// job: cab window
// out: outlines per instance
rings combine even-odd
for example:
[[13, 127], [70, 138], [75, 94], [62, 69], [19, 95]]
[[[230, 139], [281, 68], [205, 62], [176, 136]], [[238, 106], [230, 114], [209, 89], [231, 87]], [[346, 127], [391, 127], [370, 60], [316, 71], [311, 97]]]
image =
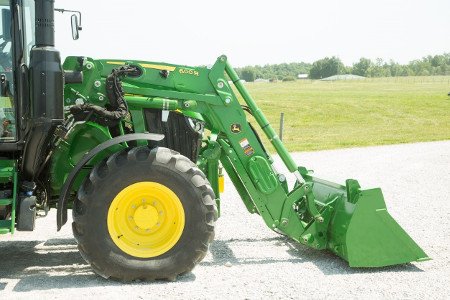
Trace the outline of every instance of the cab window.
[[12, 63], [12, 52], [11, 25], [11, 16], [9, 4], [9, 1], [4, 1], [0, 0], [0, 75], [6, 79], [8, 83], [2, 86], [2, 91], [0, 95], [0, 142], [10, 141], [14, 141], [16, 136], [15, 129], [15, 122], [13, 94], [14, 89], [12, 85], [13, 84]]

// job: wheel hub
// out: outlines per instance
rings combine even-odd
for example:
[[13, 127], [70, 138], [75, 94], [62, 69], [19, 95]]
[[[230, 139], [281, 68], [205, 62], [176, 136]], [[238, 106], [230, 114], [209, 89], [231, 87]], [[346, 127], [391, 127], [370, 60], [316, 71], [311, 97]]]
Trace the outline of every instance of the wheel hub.
[[140, 229], [146, 230], [150, 229], [155, 226], [158, 222], [159, 219], [159, 215], [157, 209], [153, 206], [144, 204], [140, 206], [136, 209], [132, 218], [136, 224], [139, 228]]
[[118, 193], [111, 203], [108, 212], [107, 222], [109, 234], [116, 246], [126, 253], [132, 256], [144, 258], [156, 257], [167, 252], [177, 243], [181, 236], [185, 225], [185, 216], [183, 206], [177, 195], [170, 189], [164, 185], [154, 182], [138, 182], [128, 186]]

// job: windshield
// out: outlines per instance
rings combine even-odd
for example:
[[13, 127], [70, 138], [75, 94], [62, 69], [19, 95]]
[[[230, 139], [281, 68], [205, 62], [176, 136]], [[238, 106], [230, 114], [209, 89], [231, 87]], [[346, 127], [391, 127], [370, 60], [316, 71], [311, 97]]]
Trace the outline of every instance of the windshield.
[[[0, 76], [4, 76], [8, 82], [1, 88], [2, 92], [0, 96], [0, 142], [10, 142], [16, 140], [16, 121], [15, 114], [14, 87], [12, 52], [12, 40], [10, 2], [4, 0], [0, 0]], [[23, 51], [23, 63], [29, 66], [30, 60], [30, 50], [35, 46], [35, 4], [34, 0], [23, 0], [20, 11], [22, 15], [20, 22], [19, 28], [21, 28]]]
[[6, 77], [6, 82], [10, 83], [2, 87], [2, 94], [0, 97], [0, 141], [11, 141], [15, 140], [16, 133], [15, 132], [15, 119], [14, 108], [13, 93], [14, 89], [12, 85], [13, 81], [12, 70], [11, 23], [11, 14], [9, 5], [9, 1], [0, 1], [0, 75]]
[[6, 71], [10, 72], [12, 67], [11, 46], [11, 17], [9, 4], [0, 4], [0, 63], [0, 72]]

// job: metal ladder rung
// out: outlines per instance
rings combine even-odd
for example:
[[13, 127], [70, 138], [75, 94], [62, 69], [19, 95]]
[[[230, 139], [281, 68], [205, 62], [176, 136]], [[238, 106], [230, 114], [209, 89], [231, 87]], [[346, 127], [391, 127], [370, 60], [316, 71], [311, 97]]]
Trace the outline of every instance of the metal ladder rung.
[[11, 232], [11, 220], [0, 220], [0, 234], [6, 234]]
[[0, 159], [0, 181], [3, 183], [13, 182], [12, 198], [0, 198], [0, 206], [4, 206], [11, 205], [11, 214], [8, 220], [0, 220], [0, 234], [14, 233], [15, 229], [16, 215], [16, 199], [18, 190], [17, 186], [18, 176], [15, 164], [15, 162], [1, 161]]
[[0, 206], [4, 206], [12, 204], [13, 199], [12, 198], [10, 199], [0, 199]]

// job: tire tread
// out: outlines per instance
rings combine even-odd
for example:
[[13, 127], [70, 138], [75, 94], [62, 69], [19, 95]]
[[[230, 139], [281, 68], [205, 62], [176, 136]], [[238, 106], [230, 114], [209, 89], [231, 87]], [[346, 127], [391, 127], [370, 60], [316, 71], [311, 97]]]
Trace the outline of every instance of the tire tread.
[[[214, 193], [206, 177], [194, 163], [187, 158], [172, 150], [162, 147], [150, 149], [146, 146], [142, 146], [121, 151], [112, 155], [95, 166], [88, 177], [85, 179], [78, 192], [78, 196], [74, 203], [72, 228], [74, 236], [78, 244], [79, 251], [84, 260], [91, 265], [94, 271], [102, 277], [124, 282], [139, 280], [151, 281], [160, 279], [171, 281], [175, 281], [178, 275], [184, 274], [191, 271], [206, 255], [208, 250], [208, 246], [214, 238], [214, 225], [218, 215]], [[189, 263], [173, 272], [156, 276], [154, 274], [142, 275], [141, 273], [132, 275], [126, 272], [118, 273], [114, 271], [114, 267], [109, 267], [104, 262], [96, 261], [95, 256], [87, 251], [89, 240], [87, 237], [88, 215], [86, 212], [91, 205], [95, 205], [92, 200], [92, 196], [97, 186], [104, 184], [106, 178], [112, 173], [117, 172], [128, 162], [134, 162], [138, 163], [143, 161], [153, 163], [161, 164], [166, 166], [175, 172], [182, 174], [186, 178], [201, 192], [201, 204], [204, 216], [203, 222], [204, 226], [197, 226], [202, 228], [203, 232], [196, 234], [196, 239], [202, 239], [198, 248], [194, 250], [195, 254]], [[82, 210], [80, 206], [86, 206]]]

